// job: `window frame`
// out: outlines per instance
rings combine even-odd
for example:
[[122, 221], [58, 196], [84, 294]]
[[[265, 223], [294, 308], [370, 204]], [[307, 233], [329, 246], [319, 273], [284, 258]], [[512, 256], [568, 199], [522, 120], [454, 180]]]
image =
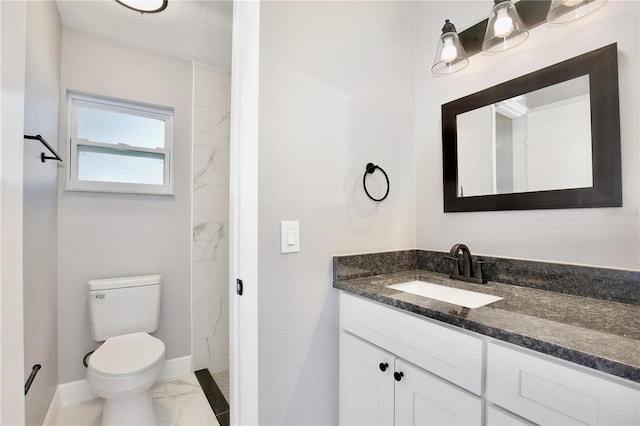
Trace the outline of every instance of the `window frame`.
[[[173, 108], [163, 107], [101, 96], [67, 91], [67, 115], [68, 163], [66, 169], [65, 190], [69, 191], [164, 195], [174, 195], [173, 188], [173, 120], [174, 112]], [[125, 152], [154, 153], [164, 156], [164, 185], [120, 182], [78, 180], [78, 145], [117, 150]], [[115, 144], [93, 141], [77, 137], [78, 117], [76, 110], [77, 106], [162, 120], [165, 124], [165, 148], [150, 148], [119, 143]]]

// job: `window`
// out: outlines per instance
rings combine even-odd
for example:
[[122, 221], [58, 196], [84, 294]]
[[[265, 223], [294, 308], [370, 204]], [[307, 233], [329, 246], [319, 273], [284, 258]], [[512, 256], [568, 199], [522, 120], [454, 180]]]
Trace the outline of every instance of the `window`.
[[66, 189], [73, 191], [88, 191], [157, 194], [172, 194], [172, 162], [171, 158], [173, 109], [159, 107], [74, 93], [68, 93], [69, 156]]

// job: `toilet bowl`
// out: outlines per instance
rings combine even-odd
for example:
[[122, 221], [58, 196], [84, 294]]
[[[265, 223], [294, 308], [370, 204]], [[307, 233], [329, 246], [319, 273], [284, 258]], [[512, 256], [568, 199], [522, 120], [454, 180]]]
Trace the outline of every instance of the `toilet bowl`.
[[87, 370], [87, 381], [93, 392], [105, 399], [102, 421], [103, 425], [152, 425], [156, 424], [151, 398], [150, 389], [159, 377], [165, 364], [165, 346], [163, 342], [145, 332], [138, 332], [108, 338], [89, 358]]

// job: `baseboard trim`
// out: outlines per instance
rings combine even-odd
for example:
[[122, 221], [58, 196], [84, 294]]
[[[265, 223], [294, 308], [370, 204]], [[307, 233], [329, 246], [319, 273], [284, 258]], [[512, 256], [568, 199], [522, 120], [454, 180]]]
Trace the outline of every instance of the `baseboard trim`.
[[60, 399], [60, 388], [59, 385], [56, 389], [51, 401], [48, 411], [43, 422], [43, 426], [56, 426], [56, 421], [57, 415], [60, 410], [61, 406]]
[[158, 381], [168, 381], [187, 374], [193, 372], [192, 363], [192, 356], [191, 355], [178, 358], [174, 358], [166, 361], [165, 366]]
[[[70, 382], [58, 385], [58, 388], [50, 405], [49, 411], [46, 415], [48, 420], [51, 411], [52, 422], [59, 410], [67, 406], [96, 398], [97, 396], [91, 389], [85, 379], [76, 381]], [[168, 381], [192, 372], [192, 356], [183, 356], [185, 357], [174, 358], [166, 361], [165, 365], [158, 382]], [[49, 425], [45, 421], [44, 426]]]
[[97, 396], [91, 389], [85, 379], [74, 381], [58, 385], [60, 393], [60, 408], [63, 408], [67, 406], [96, 398]]

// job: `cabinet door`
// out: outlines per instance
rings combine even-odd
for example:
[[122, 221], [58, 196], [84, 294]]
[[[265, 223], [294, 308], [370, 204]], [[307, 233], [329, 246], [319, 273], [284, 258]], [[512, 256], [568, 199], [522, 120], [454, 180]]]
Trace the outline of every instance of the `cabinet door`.
[[394, 419], [394, 381], [393, 377], [395, 356], [346, 332], [342, 331], [340, 335], [339, 394], [339, 419], [341, 425], [393, 425]]
[[486, 426], [533, 426], [534, 424], [529, 422], [503, 410], [497, 407], [488, 404], [486, 413], [487, 417]]
[[397, 358], [395, 372], [402, 375], [395, 385], [395, 425], [480, 425], [482, 421], [482, 402], [480, 398], [434, 376], [400, 359]]

